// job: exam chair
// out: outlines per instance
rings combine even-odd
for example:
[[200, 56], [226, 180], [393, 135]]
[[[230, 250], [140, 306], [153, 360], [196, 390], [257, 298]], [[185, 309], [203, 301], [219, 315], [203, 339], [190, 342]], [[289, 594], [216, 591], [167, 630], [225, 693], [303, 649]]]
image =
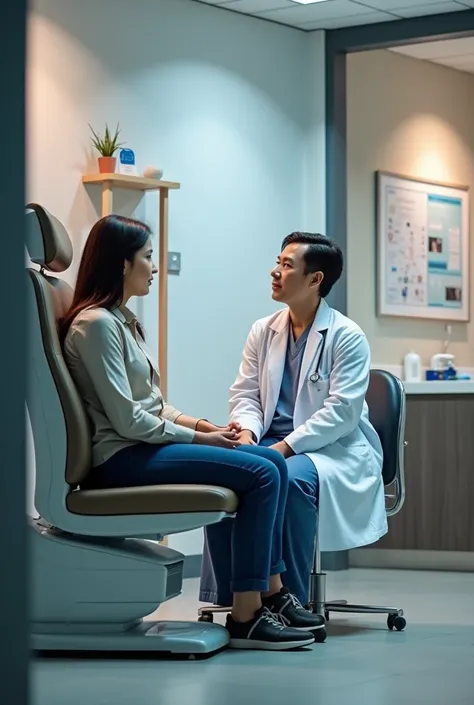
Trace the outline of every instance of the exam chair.
[[[370, 420], [380, 438], [384, 456], [382, 473], [386, 494], [387, 517], [398, 514], [404, 503], [405, 497], [404, 462], [405, 436], [405, 393], [403, 385], [397, 377], [386, 371], [373, 369], [370, 374], [369, 387], [366, 396]], [[321, 571], [321, 555], [318, 542], [318, 532], [316, 540], [310, 583], [310, 607], [314, 613], [323, 614], [328, 622], [331, 612], [350, 613], [388, 614], [387, 625], [390, 630], [402, 631], [407, 626], [402, 609], [390, 607], [349, 604], [346, 600], [326, 601], [326, 574]], [[325, 634], [321, 634], [318, 639], [324, 641]]]
[[27, 250], [33, 266], [27, 268], [28, 331], [28, 381], [27, 404], [34, 439], [35, 475], [35, 505], [39, 518], [29, 520], [31, 562], [31, 647], [39, 651], [169, 652], [174, 654], [203, 655], [218, 651], [229, 643], [228, 632], [220, 625], [177, 622], [143, 621], [162, 603], [180, 594], [183, 580], [183, 554], [158, 543], [158, 537], [199, 528], [219, 521], [234, 514], [237, 508], [237, 496], [227, 488], [198, 485], [166, 485], [98, 490], [81, 490], [81, 484], [91, 468], [91, 437], [88, 419], [63, 357], [57, 334], [57, 321], [67, 310], [73, 297], [71, 288], [53, 274], [65, 272], [71, 264], [73, 253], [71, 242], [62, 224], [37, 203], [26, 207]]

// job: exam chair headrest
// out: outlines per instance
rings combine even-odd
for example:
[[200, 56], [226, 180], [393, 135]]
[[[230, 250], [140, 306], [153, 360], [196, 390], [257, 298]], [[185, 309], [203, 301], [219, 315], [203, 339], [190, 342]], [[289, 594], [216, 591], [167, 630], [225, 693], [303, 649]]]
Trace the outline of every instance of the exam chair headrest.
[[26, 240], [28, 253], [31, 261], [52, 272], [58, 273], [67, 270], [72, 263], [73, 251], [72, 245], [66, 230], [60, 221], [42, 206], [35, 203], [31, 203], [26, 206], [26, 219], [27, 225]]

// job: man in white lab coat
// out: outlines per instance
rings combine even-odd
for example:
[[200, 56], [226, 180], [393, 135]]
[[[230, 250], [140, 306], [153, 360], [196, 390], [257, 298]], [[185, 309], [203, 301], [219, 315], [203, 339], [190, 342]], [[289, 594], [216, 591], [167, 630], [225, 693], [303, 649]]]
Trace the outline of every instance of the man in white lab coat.
[[[319, 510], [320, 548], [324, 551], [346, 550], [376, 542], [387, 530], [382, 469], [382, 449], [378, 435], [370, 423], [365, 398], [369, 380], [370, 352], [366, 336], [354, 322], [327, 305], [325, 298], [342, 274], [343, 256], [338, 246], [323, 235], [297, 232], [286, 237], [272, 275], [272, 299], [286, 305], [284, 309], [254, 324], [247, 339], [238, 376], [230, 391], [231, 419], [242, 425], [241, 441], [247, 444], [258, 443], [271, 446], [286, 457], [290, 483], [286, 509], [283, 550], [286, 572], [282, 576], [284, 584], [304, 605], [308, 603], [308, 590], [317, 522], [315, 513]], [[201, 601], [228, 606], [233, 602], [229, 591], [232, 520], [207, 527], [200, 597]]]

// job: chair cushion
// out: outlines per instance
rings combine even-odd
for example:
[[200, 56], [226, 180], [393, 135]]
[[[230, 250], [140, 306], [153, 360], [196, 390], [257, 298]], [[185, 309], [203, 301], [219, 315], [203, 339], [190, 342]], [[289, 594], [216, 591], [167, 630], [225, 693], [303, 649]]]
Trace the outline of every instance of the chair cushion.
[[102, 516], [123, 515], [158, 514], [217, 512], [233, 513], [237, 510], [238, 498], [231, 490], [222, 487], [199, 485], [159, 485], [150, 486], [123, 488], [76, 490], [68, 495], [66, 499], [68, 510], [74, 514]]

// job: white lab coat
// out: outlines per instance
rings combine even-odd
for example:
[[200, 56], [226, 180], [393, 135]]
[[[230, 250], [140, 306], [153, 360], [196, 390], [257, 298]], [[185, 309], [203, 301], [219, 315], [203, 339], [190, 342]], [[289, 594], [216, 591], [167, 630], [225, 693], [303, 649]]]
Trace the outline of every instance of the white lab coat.
[[[294, 414], [294, 431], [285, 439], [296, 453], [306, 453], [315, 465], [319, 476], [319, 526], [320, 548], [324, 551], [346, 550], [373, 543], [387, 532], [387, 524], [382, 476], [382, 450], [379, 438], [369, 420], [365, 397], [369, 381], [370, 351], [366, 336], [355, 323], [332, 308], [322, 300], [307, 341], [302, 363]], [[267, 432], [273, 420], [282, 381], [289, 331], [289, 313], [287, 309], [255, 322], [247, 339], [238, 376], [231, 389], [231, 418], [253, 432], [259, 441]], [[323, 342], [323, 330], [327, 331], [319, 368], [320, 380], [312, 383], [309, 378], [315, 371]]]

